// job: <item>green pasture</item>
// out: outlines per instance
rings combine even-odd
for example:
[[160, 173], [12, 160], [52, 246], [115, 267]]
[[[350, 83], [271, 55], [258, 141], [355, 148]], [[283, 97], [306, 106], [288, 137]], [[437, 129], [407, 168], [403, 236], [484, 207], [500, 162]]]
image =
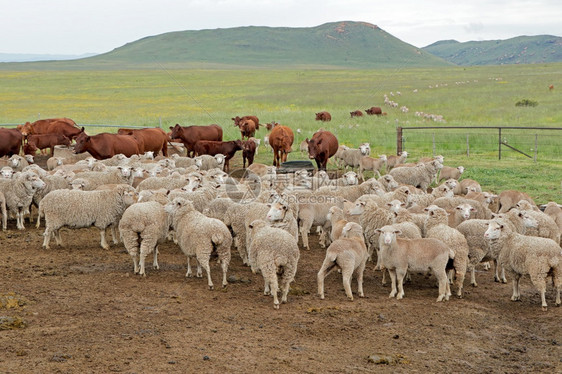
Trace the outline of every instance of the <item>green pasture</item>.
[[[475, 126], [562, 127], [562, 64], [427, 68], [422, 69], [402, 68], [371, 70], [314, 70], [309, 67], [298, 70], [181, 69], [164, 66], [149, 70], [44, 70], [37, 63], [32, 70], [10, 70], [0, 66], [0, 124], [15, 124], [38, 119], [63, 116], [73, 118], [78, 124], [158, 126], [219, 124], [223, 127], [225, 140], [240, 138], [230, 118], [237, 115], [256, 114], [262, 123], [277, 121], [292, 128], [296, 136], [294, 150], [288, 159], [302, 159], [306, 157], [298, 152], [298, 143], [321, 127], [334, 132], [343, 144], [354, 146], [369, 141], [374, 155], [396, 153], [396, 127], [447, 126]], [[410, 153], [412, 160], [434, 154], [444, 154], [448, 166], [464, 165], [467, 169], [465, 176], [480, 181], [485, 188], [496, 192], [511, 188], [525, 190], [541, 203], [550, 200], [562, 201], [562, 131], [509, 130], [502, 133], [502, 140], [533, 157], [537, 154], [537, 162], [502, 146], [502, 161], [498, 160], [498, 130], [405, 130], [404, 149]], [[372, 106], [381, 106], [388, 115], [379, 117], [350, 118], [349, 112], [358, 109], [363, 111]], [[382, 104], [385, 93], [400, 106], [408, 106], [408, 114]], [[332, 122], [321, 123], [314, 120], [314, 112], [326, 110], [332, 114]], [[439, 123], [416, 116], [415, 112], [442, 115], [447, 123]], [[537, 107], [516, 107], [515, 103], [523, 98], [539, 102]], [[273, 157], [262, 148], [257, 158], [258, 162], [271, 163]], [[87, 132], [116, 131], [111, 127], [87, 127]], [[266, 130], [259, 130], [256, 136], [263, 138]], [[552, 92], [547, 87], [552, 84], [556, 87]], [[467, 153], [467, 135], [469, 139], [469, 157]]]

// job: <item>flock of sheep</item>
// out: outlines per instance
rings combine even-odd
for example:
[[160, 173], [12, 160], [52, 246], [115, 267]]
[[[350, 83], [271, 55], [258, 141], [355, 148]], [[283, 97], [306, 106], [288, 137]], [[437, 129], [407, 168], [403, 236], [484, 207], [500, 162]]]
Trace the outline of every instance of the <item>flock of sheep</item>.
[[[132, 258], [134, 273], [146, 276], [145, 262], [148, 255], [153, 254], [153, 267], [158, 268], [158, 245], [171, 239], [187, 257], [187, 278], [193, 275], [189, 259], [196, 258], [196, 277], [202, 277], [205, 269], [209, 287], [213, 288], [210, 259], [215, 255], [222, 271], [222, 287], [226, 286], [231, 249], [235, 248], [244, 264], [264, 277], [264, 294], [273, 296], [275, 308], [286, 302], [290, 284], [294, 279], [302, 250], [310, 250], [308, 235], [314, 227], [319, 233], [319, 244], [327, 253], [318, 273], [318, 294], [324, 299], [324, 278], [335, 269], [340, 269], [346, 295], [352, 301], [351, 278], [356, 275], [358, 296], [363, 297], [363, 275], [367, 261], [376, 259], [376, 269], [382, 270], [385, 284], [387, 271], [391, 281], [391, 297], [404, 298], [404, 280], [411, 271], [429, 271], [435, 276], [438, 287], [437, 301], [449, 300], [452, 284], [458, 297], [462, 297], [466, 272], [471, 271], [471, 285], [477, 286], [474, 269], [480, 263], [494, 262], [496, 281], [506, 282], [505, 271], [513, 280], [513, 300], [520, 300], [519, 279], [527, 274], [541, 295], [543, 309], [547, 308], [546, 297], [547, 278], [551, 278], [556, 290], [556, 305], [560, 305], [560, 292], [562, 288], [562, 250], [560, 246], [562, 208], [552, 201], [541, 211], [526, 193], [510, 190], [496, 195], [483, 191], [477, 181], [461, 178], [464, 168], [443, 166], [443, 157], [423, 158], [414, 163], [406, 163], [408, 155], [370, 157], [370, 144], [364, 143], [357, 149], [341, 146], [333, 160], [347, 172], [332, 180], [324, 170], [311, 175], [305, 169], [289, 174], [277, 174], [275, 167], [253, 163], [239, 181], [223, 172], [224, 158], [220, 155], [191, 158], [175, 155], [169, 158], [147, 154], [128, 158], [122, 155], [100, 161], [79, 156], [48, 159], [46, 170], [17, 155], [11, 157], [1, 171], [0, 202], [4, 231], [9, 214], [17, 216], [17, 229], [24, 230], [24, 217], [34, 220], [32, 206], [37, 207], [37, 228], [44, 219], [45, 228], [43, 247], [49, 250], [51, 238], [62, 246], [61, 228], [81, 228], [94, 226], [100, 230], [100, 245], [107, 250], [106, 229], [111, 229], [113, 243], [121, 241]], [[364, 171], [372, 171], [375, 176], [366, 180]]]

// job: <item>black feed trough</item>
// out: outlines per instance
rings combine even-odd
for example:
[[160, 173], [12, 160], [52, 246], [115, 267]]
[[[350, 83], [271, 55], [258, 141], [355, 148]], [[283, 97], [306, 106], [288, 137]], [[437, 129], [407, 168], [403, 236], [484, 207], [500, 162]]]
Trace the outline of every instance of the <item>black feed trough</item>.
[[298, 170], [305, 169], [309, 172], [314, 172], [315, 168], [311, 161], [303, 160], [297, 160], [295, 161], [287, 161], [281, 164], [277, 171], [277, 173], [293, 173]]

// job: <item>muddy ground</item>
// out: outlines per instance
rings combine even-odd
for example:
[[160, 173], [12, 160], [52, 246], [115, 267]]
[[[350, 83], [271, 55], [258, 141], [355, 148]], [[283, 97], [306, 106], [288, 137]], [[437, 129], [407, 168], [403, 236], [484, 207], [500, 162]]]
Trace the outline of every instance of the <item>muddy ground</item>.
[[[35, 229], [28, 224], [25, 231], [15, 231], [15, 221], [9, 220], [9, 230], [0, 233], [0, 321], [5, 329], [0, 331], [0, 373], [131, 373], [156, 372], [297, 373], [425, 372], [506, 373], [538, 372], [553, 373], [562, 371], [562, 308], [554, 308], [554, 292], [550, 287], [546, 300], [551, 306], [546, 313], [540, 310], [540, 297], [526, 278], [522, 283], [522, 302], [510, 302], [511, 285], [494, 283], [491, 271], [478, 271], [478, 288], [468, 286], [464, 297], [437, 304], [435, 282], [417, 273], [405, 288], [404, 300], [388, 299], [389, 287], [381, 286], [381, 272], [374, 272], [372, 263], [368, 264], [364, 283], [366, 299], [346, 300], [339, 273], [330, 274], [326, 283], [326, 300], [320, 300], [316, 294], [316, 275], [324, 256], [316, 235], [311, 236], [312, 250], [302, 252], [296, 279], [287, 303], [274, 311], [271, 297], [264, 296], [262, 276], [253, 275], [234, 252], [229, 270], [230, 283], [226, 289], [208, 290], [205, 278], [185, 278], [186, 258], [175, 244], [169, 242], [161, 247], [159, 271], [148, 267], [146, 278], [133, 275], [132, 261], [122, 245], [114, 245], [107, 251], [99, 248], [99, 232], [95, 229], [65, 230], [61, 233], [66, 247], [53, 246], [51, 250], [41, 250], [43, 228]], [[219, 268], [213, 260], [212, 276], [216, 285], [221, 285]]]

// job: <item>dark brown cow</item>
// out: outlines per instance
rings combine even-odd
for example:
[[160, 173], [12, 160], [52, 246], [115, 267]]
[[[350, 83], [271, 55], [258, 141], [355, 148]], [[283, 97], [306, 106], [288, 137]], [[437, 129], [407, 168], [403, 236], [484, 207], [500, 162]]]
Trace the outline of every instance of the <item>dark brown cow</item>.
[[70, 139], [75, 139], [81, 131], [73, 120], [68, 118], [56, 118], [52, 119], [45, 119], [36, 121], [32, 123], [27, 122], [23, 125], [18, 127], [24, 136], [36, 134], [36, 135], [45, 134], [59, 134], [67, 136]]
[[245, 136], [249, 140], [249, 138], [254, 136], [256, 130], [259, 130], [259, 128], [254, 121], [250, 119], [245, 119], [247, 120], [240, 121], [238, 126], [239, 126], [241, 134], [241, 138], [243, 141]]
[[281, 163], [287, 161], [287, 154], [292, 151], [291, 147], [293, 143], [294, 139], [294, 135], [292, 131], [289, 127], [281, 125], [276, 125], [272, 130], [269, 136], [269, 143], [273, 150], [274, 154], [274, 158], [273, 165], [279, 167]]
[[331, 117], [330, 113], [326, 111], [321, 111], [323, 112], [315, 113], [316, 117], [315, 120], [319, 120], [323, 122], [327, 122], [331, 121]]
[[21, 133], [18, 129], [14, 129], [0, 128], [0, 157], [7, 155], [8, 156], [16, 155], [20, 153], [22, 142], [23, 137]]
[[207, 126], [191, 126], [183, 127], [177, 124], [173, 127], [170, 127], [171, 131], [170, 138], [175, 139], [180, 139], [186, 148], [187, 150], [187, 156], [193, 156], [193, 147], [197, 141], [203, 140], [222, 141], [223, 131], [219, 125], [214, 124]]
[[242, 151], [243, 163], [243, 168], [246, 168], [246, 160], [248, 160], [248, 166], [250, 166], [254, 161], [255, 154], [257, 146], [256, 142], [252, 140], [249, 140], [244, 142]]
[[240, 127], [240, 125], [243, 121], [248, 120], [249, 120], [253, 121], [256, 125], [256, 130], [261, 124], [259, 123], [259, 119], [257, 116], [247, 115], [249, 116], [245, 116], [241, 117], [237, 116], [233, 118], [230, 118], [234, 121], [234, 125]]
[[70, 146], [71, 142], [69, 138], [64, 135], [60, 134], [52, 133], [53, 134], [27, 135], [27, 143], [23, 146], [24, 154], [35, 154], [37, 150], [43, 150], [49, 148], [51, 156], [55, 155], [54, 154], [54, 147], [57, 145], [61, 145]]
[[310, 140], [306, 139], [308, 145], [309, 159], [315, 159], [317, 164], [318, 170], [326, 170], [326, 166], [329, 158], [333, 156], [336, 152], [338, 148], [338, 141], [335, 135], [328, 131], [319, 131], [314, 134]]
[[350, 114], [352, 118], [355, 117], [361, 117], [363, 116], [363, 112], [360, 110], [356, 110], [351, 112], [350, 113]]
[[380, 107], [376, 107], [374, 106], [370, 108], [365, 110], [365, 112], [369, 115], [382, 115], [382, 109]]
[[117, 154], [123, 154], [128, 157], [132, 156], [134, 154], [140, 154], [139, 146], [134, 137], [127, 135], [122, 135], [106, 133], [102, 133], [94, 136], [88, 136], [84, 131], [83, 127], [81, 132], [77, 137], [74, 149], [74, 153], [79, 153], [88, 152], [95, 158], [99, 160], [110, 158]]
[[196, 156], [205, 154], [213, 156], [217, 154], [223, 154], [225, 157], [225, 171], [229, 171], [229, 160], [235, 155], [236, 151], [243, 149], [243, 143], [241, 140], [229, 141], [219, 141], [201, 140], [196, 142], [193, 148]]
[[139, 145], [140, 152], [143, 153], [150, 151], [154, 152], [154, 156], [158, 155], [161, 150], [163, 156], [168, 157], [168, 136], [161, 128], [146, 128], [144, 129], [118, 129], [118, 135], [130, 135], [136, 138]]
[[280, 124], [274, 121], [270, 122], [272, 123], [268, 123], [266, 124], [266, 128], [269, 132], [270, 131], [276, 126]]

